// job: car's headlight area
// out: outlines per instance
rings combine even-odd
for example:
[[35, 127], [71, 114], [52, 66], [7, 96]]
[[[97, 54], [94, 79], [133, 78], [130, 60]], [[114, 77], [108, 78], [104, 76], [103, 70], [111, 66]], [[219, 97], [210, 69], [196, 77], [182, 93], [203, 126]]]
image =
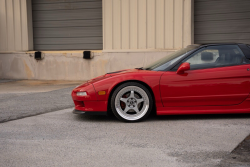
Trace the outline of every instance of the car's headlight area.
[[93, 85], [93, 84], [86, 83], [82, 85], [74, 89], [73, 88], [72, 95], [73, 100], [80, 101], [92, 101], [97, 100], [97, 97], [95, 89]]
[[82, 97], [83, 96], [87, 96], [87, 92], [77, 92], [76, 95]]

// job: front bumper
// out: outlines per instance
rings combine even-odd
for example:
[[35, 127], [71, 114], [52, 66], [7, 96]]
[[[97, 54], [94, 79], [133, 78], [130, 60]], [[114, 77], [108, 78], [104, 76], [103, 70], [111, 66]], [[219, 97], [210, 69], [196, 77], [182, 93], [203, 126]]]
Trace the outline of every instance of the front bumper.
[[100, 111], [102, 112], [98, 111], [92, 111], [88, 112], [86, 111], [82, 111], [74, 109], [72, 112], [75, 114], [86, 115], [107, 115], [107, 112], [106, 112]]
[[77, 110], [79, 110], [85, 112], [95, 112], [93, 111], [107, 112], [107, 106], [108, 102], [106, 101], [82, 101], [74, 100], [75, 108]]
[[[84, 112], [97, 112], [95, 111], [106, 113], [107, 111], [107, 107], [108, 103], [107, 100], [98, 100], [97, 97], [93, 84], [87, 83], [84, 84], [78, 87], [73, 90], [71, 95], [75, 105], [75, 110], [78, 110]], [[87, 92], [87, 95], [85, 96], [77, 96], [77, 92]]]

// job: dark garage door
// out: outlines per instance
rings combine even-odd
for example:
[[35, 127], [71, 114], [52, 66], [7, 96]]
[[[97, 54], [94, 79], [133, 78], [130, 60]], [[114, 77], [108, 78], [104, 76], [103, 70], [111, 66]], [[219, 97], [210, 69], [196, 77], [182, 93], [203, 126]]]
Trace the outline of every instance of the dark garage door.
[[224, 42], [237, 42], [246, 43], [250, 44], [250, 0], [195, 0], [194, 3], [194, 43], [203, 43]]
[[32, 0], [33, 22], [34, 46], [35, 51], [36, 50], [98, 50], [103, 48], [102, 39], [102, 0]]

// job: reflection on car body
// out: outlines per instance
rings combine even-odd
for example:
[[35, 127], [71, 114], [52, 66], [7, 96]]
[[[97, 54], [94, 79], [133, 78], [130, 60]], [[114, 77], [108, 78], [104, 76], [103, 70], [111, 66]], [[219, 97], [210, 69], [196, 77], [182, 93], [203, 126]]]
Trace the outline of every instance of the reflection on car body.
[[156, 114], [160, 115], [179, 114], [202, 114], [245, 113], [250, 113], [250, 100], [249, 96], [250, 88], [250, 74], [249, 70], [250, 66], [250, 47], [245, 44], [230, 43], [232, 44], [211, 44], [191, 45], [163, 58], [152, 64], [142, 68], [124, 70], [106, 74], [102, 76], [95, 78], [79, 86], [72, 91], [72, 97], [75, 104], [75, 108], [74, 113], [83, 114], [105, 114], [110, 110], [119, 119], [123, 121], [130, 122], [140, 121], [144, 119], [154, 110], [156, 110]]

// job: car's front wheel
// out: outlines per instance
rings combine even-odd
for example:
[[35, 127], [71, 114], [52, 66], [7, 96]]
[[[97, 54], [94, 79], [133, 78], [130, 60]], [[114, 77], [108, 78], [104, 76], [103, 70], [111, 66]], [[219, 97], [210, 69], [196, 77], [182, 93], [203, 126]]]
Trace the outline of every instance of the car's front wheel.
[[135, 122], [140, 121], [146, 118], [150, 113], [152, 109], [153, 104], [153, 100], [151, 95], [148, 89], [143, 85], [139, 83], [133, 82], [129, 82], [123, 84], [116, 88], [111, 98], [111, 107], [114, 114], [118, 119], [123, 121], [130, 122]]

